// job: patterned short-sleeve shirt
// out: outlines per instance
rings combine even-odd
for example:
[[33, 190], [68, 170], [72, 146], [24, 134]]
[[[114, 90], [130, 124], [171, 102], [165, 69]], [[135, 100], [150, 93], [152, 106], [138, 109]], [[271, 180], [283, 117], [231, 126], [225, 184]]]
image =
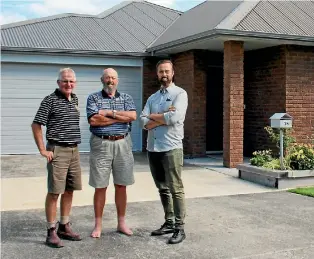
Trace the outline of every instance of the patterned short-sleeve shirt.
[[[129, 95], [125, 93], [116, 92], [115, 96], [111, 98], [104, 90], [97, 92], [90, 95], [87, 100], [86, 111], [88, 119], [92, 117], [93, 115], [98, 114], [99, 110], [107, 110], [128, 111], [136, 111], [136, 107], [134, 103], [133, 98]], [[95, 135], [121, 135], [125, 134], [130, 131], [130, 124], [126, 123], [118, 122], [120, 123], [115, 123], [111, 125], [105, 126], [90, 126], [90, 131]]]
[[78, 106], [78, 99], [75, 94], [71, 94], [71, 100], [69, 100], [61, 93], [59, 89], [56, 89], [53, 93], [45, 97], [42, 101], [33, 121], [33, 122], [41, 125], [46, 126], [46, 140], [53, 140], [60, 143], [71, 144], [78, 144], [81, 142], [80, 125], [80, 114]]

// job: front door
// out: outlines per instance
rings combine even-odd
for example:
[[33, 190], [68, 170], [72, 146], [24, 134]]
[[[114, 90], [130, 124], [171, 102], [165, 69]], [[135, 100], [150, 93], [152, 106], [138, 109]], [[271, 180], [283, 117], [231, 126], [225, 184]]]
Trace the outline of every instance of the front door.
[[223, 148], [223, 75], [223, 67], [209, 67], [207, 71], [207, 102], [206, 100], [207, 105], [206, 110], [207, 108], [207, 121], [206, 126], [207, 130], [206, 134], [206, 150], [211, 153], [216, 152], [222, 152]]

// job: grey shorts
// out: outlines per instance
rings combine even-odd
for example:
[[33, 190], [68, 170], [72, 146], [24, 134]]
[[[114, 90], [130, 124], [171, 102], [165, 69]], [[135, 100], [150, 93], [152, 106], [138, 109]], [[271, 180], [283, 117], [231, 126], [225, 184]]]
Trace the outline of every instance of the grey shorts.
[[134, 184], [134, 175], [133, 171], [134, 161], [132, 150], [130, 135], [123, 139], [114, 141], [110, 140], [105, 140], [98, 137], [92, 134], [90, 140], [90, 170], [89, 185], [95, 188], [104, 188], [109, 185], [110, 173], [112, 172], [114, 184], [126, 186]]

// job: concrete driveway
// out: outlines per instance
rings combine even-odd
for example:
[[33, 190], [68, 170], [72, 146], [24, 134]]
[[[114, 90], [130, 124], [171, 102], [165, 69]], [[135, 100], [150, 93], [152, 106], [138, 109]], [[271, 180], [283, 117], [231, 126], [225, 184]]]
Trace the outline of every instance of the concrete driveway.
[[[2, 157], [2, 177], [1, 181], [2, 189], [2, 211], [32, 209], [43, 208], [46, 192], [46, 162], [44, 158], [39, 155], [15, 155]], [[184, 163], [183, 179], [185, 186], [186, 197], [189, 198], [254, 193], [267, 192], [273, 190], [252, 183], [243, 181], [225, 174], [217, 172], [221, 169], [215, 167], [215, 171], [191, 164]], [[128, 188], [128, 198], [129, 202], [149, 201], [159, 200], [159, 196], [154, 185], [150, 172], [145, 153], [135, 153], [135, 184]], [[89, 171], [89, 154], [81, 154], [81, 163], [83, 175], [82, 179], [83, 183], [83, 191], [76, 192], [73, 201], [74, 206], [83, 206], [92, 205], [94, 189], [88, 185]], [[108, 190], [107, 203], [114, 203], [114, 190], [111, 183]]]
[[[238, 179], [232, 170], [221, 169], [218, 162], [200, 160], [186, 161], [183, 174], [187, 200], [187, 208], [186, 227], [187, 239], [179, 245], [166, 245], [167, 237], [151, 237], [149, 233], [163, 223], [162, 208], [150, 174], [145, 155], [135, 153], [135, 184], [128, 188], [128, 223], [134, 232], [134, 236], [128, 237], [116, 233], [116, 215], [114, 203], [113, 188], [109, 188], [107, 203], [104, 218], [104, 229], [102, 237], [96, 240], [88, 237], [93, 227], [93, 209], [92, 205], [93, 189], [88, 186], [88, 155], [82, 154], [83, 180], [83, 191], [75, 193], [74, 205], [71, 218], [74, 227], [84, 237], [82, 242], [65, 242], [65, 247], [61, 249], [54, 249], [44, 246], [46, 232], [45, 227], [44, 200], [46, 192], [45, 160], [38, 155], [2, 157], [1, 203], [1, 258], [85, 258], [127, 259], [194, 258], [214, 259], [219, 258], [285, 259], [289, 258], [298, 259], [312, 259], [314, 255], [314, 228], [312, 223], [314, 219], [314, 199], [290, 193], [277, 191]], [[206, 168], [214, 167], [215, 171]]]

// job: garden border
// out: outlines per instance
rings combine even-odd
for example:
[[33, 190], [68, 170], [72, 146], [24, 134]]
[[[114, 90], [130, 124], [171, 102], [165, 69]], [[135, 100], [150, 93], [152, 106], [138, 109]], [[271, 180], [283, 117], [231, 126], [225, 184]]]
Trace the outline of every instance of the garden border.
[[266, 186], [278, 189], [282, 189], [302, 187], [314, 185], [314, 170], [273, 170], [255, 166], [246, 164], [241, 164], [236, 167], [238, 170], [238, 177], [241, 179], [260, 184]]

